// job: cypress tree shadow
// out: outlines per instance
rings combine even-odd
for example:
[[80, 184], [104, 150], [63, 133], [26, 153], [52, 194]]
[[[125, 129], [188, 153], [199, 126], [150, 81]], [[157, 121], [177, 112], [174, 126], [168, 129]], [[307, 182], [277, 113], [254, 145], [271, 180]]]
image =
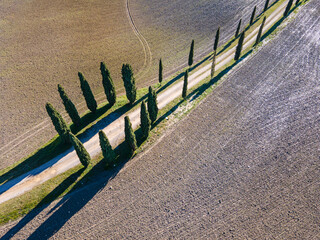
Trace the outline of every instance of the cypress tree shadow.
[[[64, 156], [71, 151], [71, 144], [63, 142], [59, 136], [55, 136], [48, 145], [40, 149], [35, 153], [10, 170], [4, 174], [0, 176], [0, 184], [4, 184], [4, 183], [14, 179], [42, 165], [60, 155]], [[126, 105], [118, 109], [111, 113], [105, 118], [97, 122], [97, 126], [93, 126], [89, 128], [85, 131], [76, 137], [82, 140], [90, 136], [88, 135], [93, 133], [93, 129], [99, 128], [103, 128], [103, 126], [107, 126], [115, 120], [116, 120], [118, 116], [124, 113], [147, 97], [145, 95], [138, 101], [132, 106]], [[85, 115], [81, 118], [83, 123], [81, 129], [77, 128], [72, 124], [70, 128], [73, 131], [78, 132], [85, 126], [93, 122], [111, 108], [111, 104], [107, 104], [97, 109], [95, 113], [90, 112]]]
[[46, 204], [48, 204], [55, 199], [61, 195], [77, 178], [81, 175], [85, 168], [81, 168], [75, 173], [71, 175], [60, 184], [51, 192], [37, 204], [37, 206], [26, 215], [19, 221], [17, 225], [16, 225], [5, 234], [2, 238], [3, 239], [9, 239], [11, 238], [25, 226], [37, 216], [46, 206]]
[[[190, 101], [194, 101], [195, 100], [202, 95], [205, 91], [216, 83], [224, 76], [229, 72], [237, 65], [253, 52], [252, 48], [237, 61], [233, 63], [233, 64], [222, 71], [216, 76], [207, 83], [204, 84], [195, 89], [187, 95], [186, 99], [190, 99]], [[171, 115], [175, 110], [177, 110], [180, 105], [186, 101], [182, 99], [178, 103], [165, 113], [157, 119], [157, 120], [152, 126], [153, 129], [155, 127], [159, 124], [165, 119]]]
[[69, 149], [71, 145], [62, 142], [60, 137], [55, 137], [52, 141], [51, 143], [37, 151], [36, 153], [19, 164], [4, 174], [0, 176], [0, 184], [2, 184], [15, 178], [29, 171], [42, 165], [49, 160], [68, 150]]
[[[111, 171], [101, 171], [101, 168], [103, 168], [103, 161], [101, 161], [99, 165], [98, 163], [91, 171], [87, 173], [85, 177], [74, 186], [70, 191], [74, 191], [72, 193], [63, 197], [49, 213], [53, 214], [37, 228], [27, 239], [47, 239], [53, 236], [56, 232], [60, 230], [67, 221], [80, 210], [99, 192], [106, 186], [109, 181], [115, 177], [124, 166], [125, 162], [119, 164], [117, 168], [115, 168]], [[85, 186], [85, 188], [80, 188], [90, 180], [95, 179], [90, 185]]]
[[[34, 154], [4, 174], [0, 176], [0, 185], [6, 182], [16, 178], [40, 166], [56, 157], [70, 149], [71, 145], [62, 142], [59, 136], [51, 140], [52, 142], [46, 146], [40, 149]], [[106, 117], [100, 120], [93, 126], [87, 129], [77, 137], [82, 140], [88, 138], [94, 134], [98, 133], [98, 130], [105, 128], [119, 117], [128, 111], [141, 103], [142, 101], [147, 99], [147, 93], [139, 99], [130, 105], [129, 103], [119, 108], [111, 113]], [[107, 111], [112, 107], [110, 104], [107, 104], [97, 109], [95, 113], [90, 112], [81, 117], [82, 124], [81, 128], [77, 128], [74, 124], [71, 124], [70, 128], [72, 132], [77, 133], [81, 131], [84, 127], [94, 122]], [[161, 92], [171, 85], [184, 76], [184, 71], [157, 90], [157, 93]], [[198, 67], [210, 58], [210, 56], [208, 56], [190, 68], [191, 71]]]
[[[217, 54], [218, 55], [225, 51], [228, 48], [240, 37], [238, 36], [235, 38], [234, 36], [232, 40], [231, 40], [225, 45], [223, 47]], [[264, 13], [265, 12], [261, 12], [260, 14], [256, 16], [255, 20], [253, 22], [254, 25], [257, 21], [259, 21], [261, 17]], [[274, 6], [279, 0], [274, 1], [273, 3], [269, 5], [268, 9]], [[244, 30], [247, 31], [252, 26], [249, 26], [247, 25]]]
[[[129, 149], [124, 141], [115, 150], [118, 156], [119, 155], [116, 167], [111, 169], [108, 171], [100, 171], [105, 161], [102, 161], [98, 164], [80, 181], [69, 191], [72, 193], [63, 197], [49, 213], [51, 213], [56, 210], [40, 227], [36, 229], [28, 239], [47, 239], [54, 235], [69, 219], [86, 205], [98, 192], [102, 190], [109, 181], [116, 176], [126, 163], [133, 157]], [[69, 177], [47, 196], [38, 204], [36, 208], [26, 215], [19, 223], [6, 233], [3, 239], [9, 239], [22, 229], [27, 224], [33, 219], [44, 209], [43, 205], [51, 201], [65, 191], [76, 178], [81, 175], [84, 169], [81, 169]], [[251, 49], [238, 60], [221, 72], [207, 83], [204, 84], [195, 89], [187, 95], [186, 99], [193, 101], [202, 95], [205, 91], [216, 83], [239, 63], [252, 53], [253, 49]], [[181, 99], [178, 103], [157, 119], [157, 120], [152, 126], [152, 128], [156, 127], [162, 121], [173, 113], [185, 100]], [[286, 17], [283, 17], [270, 29], [262, 36], [262, 40], [268, 36], [283, 22]], [[141, 129], [135, 130], [138, 146], [143, 144]], [[117, 111], [127, 111], [130, 107], [129, 105], [125, 105]], [[84, 189], [79, 189], [90, 180], [92, 183]], [[301, 4], [299, 3], [290, 10], [289, 14], [297, 8]], [[140, 103], [140, 102], [147, 97], [145, 96], [135, 103], [135, 105]], [[98, 181], [92, 181], [92, 178]]]
[[[173, 78], [168, 82], [156, 91], [158, 93], [164, 90], [168, 87], [173, 84], [180, 79], [184, 77], [185, 71], [182, 72], [177, 75], [177, 76]], [[209, 56], [208, 56], [203, 59], [199, 62], [189, 68], [189, 72], [191, 72], [196, 68], [203, 64], [205, 62], [210, 59], [211, 55]]]
[[[49, 212], [48, 214], [54, 213], [30, 235], [28, 239], [47, 239], [51, 237], [75, 214], [80, 210], [100, 191], [104, 188], [109, 181], [115, 177], [124, 166], [134, 155], [129, 149], [126, 142], [122, 142], [115, 150], [118, 156], [116, 163], [118, 165], [114, 168], [109, 168], [108, 171], [103, 171], [105, 162], [104, 160], [101, 161], [84, 176], [70, 191], [71, 193], [62, 198]], [[43, 205], [51, 201], [56, 198], [66, 190], [84, 170], [83, 168], [69, 177], [39, 203], [36, 208], [26, 215], [19, 223], [6, 233], [3, 239], [9, 239], [22, 229], [27, 224], [33, 219], [44, 209]], [[236, 62], [221, 72], [209, 82], [198, 87], [188, 94], [186, 98], [192, 101], [196, 100], [205, 91], [213, 85], [250, 54], [253, 51], [251, 50], [244, 55]], [[159, 124], [167, 117], [171, 115], [185, 100], [182, 99], [174, 106], [159, 118], [157, 120], [152, 126], [152, 128], [156, 127]], [[140, 128], [135, 131], [138, 146], [141, 146], [145, 140], [143, 139], [143, 135]], [[80, 188], [90, 181], [90, 185], [88, 185], [84, 188]]]
[[234, 43], [236, 39], [237, 40], [239, 37], [239, 36], [236, 38], [232, 37], [234, 38], [225, 45], [223, 47], [217, 54], [217, 56], [222, 53]]
[[[50, 143], [44, 147], [40, 149], [35, 153], [10, 170], [4, 174], [0, 176], [0, 184], [2, 184], [26, 173], [40, 166], [56, 157], [70, 149], [71, 144], [62, 142], [60, 136], [57, 136], [52, 139]], [[96, 113], [89, 112], [81, 118], [82, 124], [82, 128], [77, 128], [73, 123], [70, 127], [72, 132], [76, 133], [83, 129], [83, 127], [93, 122], [111, 108], [111, 104], [106, 104], [96, 110]]]
[[[0, 176], [0, 185], [15, 178], [33, 169], [42, 165], [55, 157], [69, 150], [71, 145], [62, 143], [60, 137], [55, 137], [50, 144], [39, 150], [35, 154], [28, 158], [6, 173]], [[129, 104], [123, 106], [111, 113], [106, 117], [100, 120], [93, 126], [89, 128], [83, 133], [78, 136], [80, 139], [88, 138], [94, 134], [97, 134], [100, 129], [104, 128], [113, 122], [120, 116], [140, 103], [147, 98], [147, 93], [131, 105]], [[96, 110], [96, 114], [91, 112], [82, 117], [83, 127], [93, 122], [111, 108], [110, 104], [106, 104]], [[157, 94], [162, 91], [184, 76], [184, 72], [182, 72], [157, 90]], [[284, 17], [276, 23], [261, 37], [261, 41], [271, 34], [284, 20], [286, 17]], [[164, 115], [159, 118], [153, 125], [153, 127], [172, 113], [183, 101], [181, 101]], [[198, 88], [198, 92], [192, 98], [192, 102], [206, 90], [206, 84]], [[213, 56], [208, 56], [190, 68], [191, 71], [198, 67]], [[230, 66], [213, 79], [213, 83], [230, 70]], [[294, 5], [290, 11], [287, 17], [297, 8], [301, 5], [303, 1], [299, 1], [298, 5]], [[236, 40], [235, 38], [219, 51], [219, 54], [232, 44]], [[75, 126], [71, 125], [71, 130], [78, 132], [82, 129], [75, 129]], [[188, 94], [187, 99], [195, 93], [194, 91]], [[277, 0], [268, 7], [270, 8], [280, 0]], [[243, 55], [238, 62], [243, 60], [248, 53], [244, 57]], [[257, 21], [262, 14], [260, 13], [256, 20]]]

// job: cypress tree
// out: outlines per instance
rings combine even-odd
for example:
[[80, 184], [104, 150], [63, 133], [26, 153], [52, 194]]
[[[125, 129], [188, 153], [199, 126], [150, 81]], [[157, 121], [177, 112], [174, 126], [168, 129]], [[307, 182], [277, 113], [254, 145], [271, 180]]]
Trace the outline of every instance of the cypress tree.
[[84, 167], [86, 167], [90, 164], [91, 158], [89, 154], [79, 139], [70, 132], [69, 133], [69, 137], [72, 144], [78, 156], [81, 163]]
[[235, 35], [235, 37], [236, 39], [239, 35], [242, 21], [242, 19], [239, 20], [241, 21], [239, 21]]
[[255, 45], [259, 44], [259, 43], [261, 39], [262, 34], [264, 25], [266, 20], [266, 15], [263, 19], [263, 20], [260, 26], [256, 41]]
[[97, 103], [92, 92], [90, 87], [87, 81], [81, 72], [78, 72], [78, 74], [82, 91], [88, 108], [91, 112], [95, 113], [95, 112], [97, 108]]
[[263, 12], [264, 10], [264, 12], [268, 9], [269, 5], [269, 0], [266, 0], [264, 8]]
[[299, 4], [300, 0], [296, 0], [295, 6], [296, 5], [297, 6]]
[[128, 116], [126, 116], [125, 119], [125, 141], [128, 145], [130, 148], [132, 154], [137, 148], [137, 144], [135, 134], [134, 134], [130, 120]]
[[193, 62], [194, 52], [194, 41], [193, 39], [191, 45], [190, 50], [188, 62], [189, 67], [192, 66]]
[[159, 65], [159, 83], [161, 84], [163, 80], [163, 68], [162, 61], [160, 58]]
[[242, 49], [245, 36], [245, 31], [243, 31], [240, 36], [238, 44], [236, 50], [234, 59], [235, 61], [239, 60], [239, 57], [240, 59]]
[[220, 27], [219, 27], [216, 33], [214, 45], [214, 51], [216, 51], [218, 47], [220, 32]]
[[136, 92], [135, 79], [133, 74], [133, 70], [130, 64], [123, 64], [122, 69], [122, 77], [124, 84], [124, 85], [126, 92], [127, 99], [129, 100], [130, 104], [132, 104], [135, 102], [136, 98]]
[[182, 97], [185, 99], [187, 95], [188, 80], [188, 70], [186, 70], [184, 77], [184, 82], [183, 86]]
[[151, 86], [149, 87], [148, 100], [147, 104], [148, 106], [148, 110], [151, 122], [154, 123], [156, 121], [158, 113], [157, 99], [157, 95], [155, 91], [153, 90]]
[[211, 79], [213, 79], [215, 71], [215, 67], [216, 57], [216, 51], [214, 51], [213, 56], [211, 70]]
[[140, 116], [141, 124], [141, 128], [143, 139], [147, 139], [148, 138], [151, 126], [151, 121], [149, 117], [149, 114], [146, 108], [145, 102], [143, 101], [142, 100], [141, 107]]
[[250, 25], [252, 25], [254, 21], [255, 17], [256, 10], [256, 6], [255, 6], [252, 13], [250, 20]]
[[100, 65], [100, 69], [102, 76], [102, 82], [107, 99], [110, 105], [112, 106], [115, 104], [116, 100], [116, 93], [113, 81], [111, 77], [110, 72], [107, 68], [104, 62], [101, 62]]
[[99, 132], [99, 137], [100, 145], [104, 159], [106, 163], [106, 167], [110, 167], [114, 162], [116, 158], [116, 155], [105, 133], [101, 130]]
[[66, 93], [63, 87], [59, 84], [58, 85], [58, 90], [61, 98], [64, 105], [65, 109], [76, 127], [79, 128], [81, 125], [81, 119], [75, 106]]
[[49, 116], [56, 130], [64, 143], [69, 143], [69, 132], [70, 130], [68, 126], [61, 115], [60, 116], [59, 112], [49, 103], [46, 104], [46, 109]]
[[289, 13], [293, 3], [293, 0], [289, 0], [288, 4], [286, 8], [283, 16], [286, 17]]

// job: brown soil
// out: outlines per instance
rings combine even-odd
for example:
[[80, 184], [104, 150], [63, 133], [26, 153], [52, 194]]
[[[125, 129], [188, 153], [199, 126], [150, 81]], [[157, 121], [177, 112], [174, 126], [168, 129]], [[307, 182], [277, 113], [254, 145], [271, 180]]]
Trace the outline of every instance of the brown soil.
[[312, 239], [318, 239], [320, 234], [319, 185], [319, 92], [318, 82], [319, 72], [319, 46], [320, 32], [319, 1], [310, 1], [293, 22], [272, 42], [236, 70], [197, 108], [181, 122], [173, 127], [153, 148], [130, 161], [118, 174], [110, 179], [110, 173], [100, 176], [95, 183], [48, 206], [31, 216], [27, 216], [19, 222], [14, 222], [0, 228], [1, 235], [6, 239], [13, 235], [13, 239], [41, 239], [45, 238], [68, 239], [99, 239], [103, 238], [122, 239]]
[[[77, 71], [83, 72], [95, 93], [102, 92], [100, 71], [99, 67], [100, 61], [105, 61], [112, 73], [113, 78], [117, 79], [116, 86], [120, 87], [121, 83], [119, 79], [122, 63], [128, 62], [132, 64], [136, 72], [143, 66], [144, 56], [140, 43], [134, 34], [128, 22], [123, 1], [108, 1], [107, 5], [105, 0], [89, 1], [63, 1], [59, 0], [47, 1], [38, 1], [34, 0], [19, 2], [5, 1], [0, 3], [1, 13], [3, 17], [0, 26], [2, 32], [0, 40], [2, 46], [0, 63], [2, 67], [0, 75], [1, 92], [0, 113], [1, 118], [0, 137], [0, 146], [4, 145], [9, 141], [20, 135], [35, 125], [41, 122], [47, 117], [44, 106], [47, 101], [52, 102], [58, 109], [63, 110], [56, 88], [58, 83], [62, 84], [73, 101], [78, 104], [84, 100], [80, 92]], [[28, 145], [28, 141], [24, 145]]]
[[[196, 41], [196, 58], [207, 50], [212, 41], [217, 26], [224, 27], [221, 40], [225, 40], [233, 34], [237, 20], [242, 16], [247, 19], [253, 6], [258, 1], [213, 1], [203, 1], [196, 4], [191, 1], [160, 1], [130, 0], [130, 8], [137, 27], [149, 43], [153, 60], [150, 68], [143, 69], [145, 58], [141, 44], [133, 31], [126, 14], [126, 1], [111, 1], [107, 0], [85, 1], [63, 1], [59, 0], [47, 1], [30, 0], [28, 1], [5, 1], [0, 3], [2, 19], [0, 23], [1, 36], [0, 81], [1, 96], [0, 107], [0, 169], [8, 166], [34, 150], [54, 136], [55, 132], [43, 107], [48, 100], [61, 111], [64, 111], [56, 90], [58, 82], [62, 84], [71, 98], [77, 105], [80, 112], [86, 110], [80, 90], [77, 75], [78, 71], [84, 72], [95, 94], [99, 96], [100, 102], [105, 100], [102, 89], [99, 68], [99, 61], [105, 61], [110, 69], [119, 94], [124, 92], [120, 75], [121, 64], [127, 62], [132, 64], [136, 73], [143, 72], [137, 80], [140, 87], [156, 82], [158, 59], [163, 57], [166, 75], [175, 71], [180, 64], [185, 64], [190, 42], [193, 37]], [[265, 0], [259, 0], [260, 9]]]

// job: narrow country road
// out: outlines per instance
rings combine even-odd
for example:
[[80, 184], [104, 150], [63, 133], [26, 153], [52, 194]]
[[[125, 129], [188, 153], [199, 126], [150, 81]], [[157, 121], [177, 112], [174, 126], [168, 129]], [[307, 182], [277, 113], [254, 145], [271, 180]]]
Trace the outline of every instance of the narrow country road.
[[[138, 39], [142, 47], [145, 57], [144, 64], [140, 70], [136, 75], [136, 77], [142, 77], [145, 72], [150, 66], [152, 59], [152, 54], [151, 50], [147, 41], [135, 25], [134, 20], [131, 13], [129, 4], [130, 0], [124, 0], [125, 11], [128, 19], [128, 22], [133, 32]], [[48, 117], [41, 122], [11, 141], [0, 147], [0, 155], [6, 155], [12, 151], [27, 140], [36, 135], [40, 132], [47, 128], [52, 124], [50, 118]], [[76, 105], [77, 108], [80, 113], [84, 111], [87, 107], [85, 101], [84, 101]], [[104, 91], [103, 91], [95, 95], [96, 100], [99, 102], [103, 99], [105, 99], [105, 95]], [[61, 115], [65, 118], [69, 118], [68, 114], [64, 111]]]
[[295, 19], [272, 41], [248, 59], [245, 64], [238, 65], [223, 83], [183, 120], [171, 128], [153, 148], [130, 161], [115, 177], [106, 177], [30, 214], [19, 220], [0, 227], [0, 236], [4, 239], [184, 239], [298, 239], [316, 240], [320, 238], [320, 169], [319, 164], [320, 148], [320, 113], [319, 109], [320, 95], [319, 81], [320, 77], [320, 17], [319, 12], [320, 0], [312, 0], [300, 11]]
[[[28, 191], [42, 183], [64, 172], [80, 163], [75, 151], [73, 149], [69, 149], [68, 151], [60, 155], [43, 165], [23, 175], [0, 186], [0, 204], [6, 201], [22, 194]], [[140, 108], [121, 116], [117, 116], [116, 120], [112, 122], [106, 127], [103, 130], [108, 137], [113, 147], [117, 146], [124, 138], [124, 118], [126, 115], [130, 118], [134, 129], [138, 128], [140, 123]], [[159, 109], [164, 108], [168, 103], [181, 96], [181, 91], [183, 83], [181, 81], [162, 92], [158, 96], [158, 105]], [[80, 139], [91, 156], [94, 157], [101, 152], [98, 133], [99, 129], [94, 130], [84, 139]], [[188, 88], [191, 88], [210, 75], [211, 64], [204, 66], [189, 76]], [[283, 16], [283, 12], [287, 4], [287, 0], [275, 11], [271, 14], [265, 24], [264, 32]], [[216, 69], [219, 69], [232, 60], [233, 58], [236, 46], [228, 51], [217, 57], [217, 65]], [[245, 38], [245, 43], [243, 49], [247, 48], [255, 42], [256, 37], [258, 30], [258, 28]]]

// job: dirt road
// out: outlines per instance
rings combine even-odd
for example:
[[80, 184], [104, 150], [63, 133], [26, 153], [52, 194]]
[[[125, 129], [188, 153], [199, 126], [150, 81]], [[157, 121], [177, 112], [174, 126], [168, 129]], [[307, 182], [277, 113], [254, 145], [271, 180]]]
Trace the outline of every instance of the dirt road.
[[[60, 155], [43, 165], [23, 175], [0, 186], [0, 204], [24, 193], [44, 182], [58, 175], [79, 164], [80, 164], [79, 160], [74, 150], [71, 149]], [[98, 126], [88, 133], [85, 139], [81, 139], [90, 155], [94, 157], [101, 152], [99, 141], [98, 131], [102, 129], [106, 134], [114, 148], [116, 146], [124, 139], [124, 119], [125, 115], [128, 115], [131, 120], [134, 129], [138, 128], [140, 123], [140, 108], [122, 116], [117, 116], [117, 119], [106, 126]], [[175, 99], [181, 96], [181, 91], [183, 82], [179, 82], [158, 95], [158, 107], [161, 109]], [[190, 75], [189, 79], [188, 88], [191, 88], [210, 75], [210, 70], [211, 64], [208, 64]], [[236, 46], [228, 51], [217, 57], [217, 69], [221, 68], [226, 64], [233, 59]], [[269, 17], [264, 30], [265, 31], [277, 21], [281, 17], [287, 2], [285, 2], [274, 12]], [[258, 28], [245, 38], [244, 49], [248, 47], [255, 42], [255, 38]]]
[[[0, 1], [0, 14], [3, 18], [0, 27], [1, 56], [0, 61], [1, 70], [0, 75], [0, 169], [8, 167], [34, 151], [57, 134], [44, 108], [45, 103], [49, 101], [69, 120], [56, 90], [58, 82], [63, 85], [69, 96], [76, 105], [80, 115], [88, 111], [78, 84], [77, 71], [83, 72], [89, 82], [98, 103], [106, 102], [101, 80], [99, 61], [105, 61], [113, 77], [118, 95], [123, 94], [124, 90], [121, 74], [121, 64], [130, 63], [133, 67], [138, 87], [144, 87], [157, 83], [159, 57], [163, 59], [165, 77], [172, 75], [184, 66], [192, 37], [196, 39], [195, 59], [201, 59], [204, 48], [211, 47], [215, 31], [219, 25], [223, 28], [221, 32], [221, 42], [225, 42], [234, 33], [238, 19], [242, 17], [248, 22], [253, 6], [257, 4], [259, 13], [265, 0], [221, 0], [196, 2], [191, 0], [168, 1], [142, 0], [119, 1], [103, 0], [80, 2], [76, 0], [65, 2], [59, 0], [47, 1], [35, 0], [30, 2], [8, 1]], [[192, 12], [192, 17], [177, 10], [176, 5], [183, 8], [186, 13]], [[191, 31], [197, 25], [198, 32]], [[185, 25], [190, 30], [185, 33]], [[158, 9], [155, 14], [153, 8]]]
[[130, 162], [115, 176], [110, 179], [104, 176], [97, 182], [23, 218], [0, 228], [0, 234], [6, 239], [14, 235], [13, 239], [99, 239], [103, 238], [120, 239], [167, 239], [171, 238], [184, 239], [319, 239], [320, 235], [319, 221], [320, 209], [319, 126], [320, 29], [319, 0], [313, 0], [300, 12], [295, 20], [272, 42], [231, 73], [229, 77], [186, 118], [173, 128], [149, 151]]

